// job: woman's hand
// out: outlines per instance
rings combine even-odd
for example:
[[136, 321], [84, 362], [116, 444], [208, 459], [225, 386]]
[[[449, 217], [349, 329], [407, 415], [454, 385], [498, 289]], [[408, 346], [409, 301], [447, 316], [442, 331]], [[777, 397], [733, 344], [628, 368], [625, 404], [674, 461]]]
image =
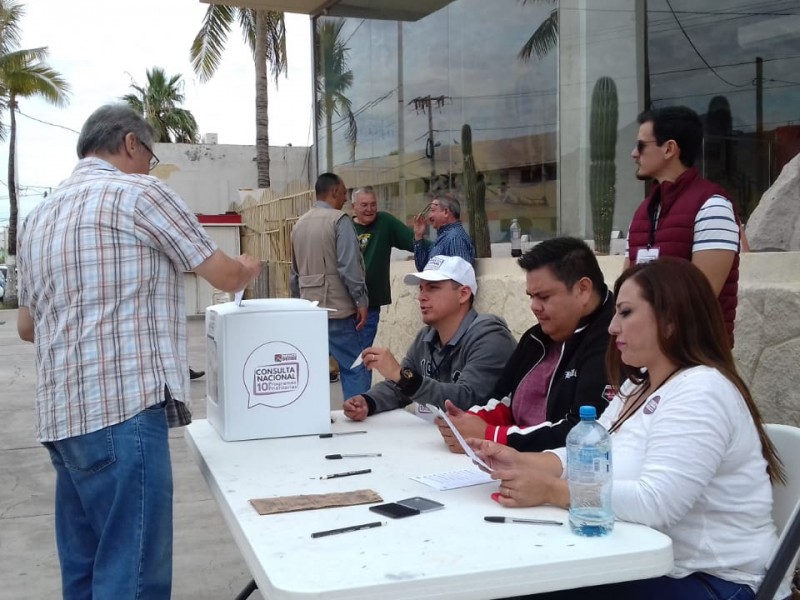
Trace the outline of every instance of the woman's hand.
[[565, 508], [569, 507], [569, 494], [566, 482], [559, 477], [563, 469], [560, 459], [552, 453], [521, 453], [509, 447], [486, 440], [473, 439], [466, 440], [470, 446], [481, 459], [492, 468], [491, 477], [500, 481], [499, 493], [492, 496], [499, 504], [508, 507], [526, 507], [550, 504]]

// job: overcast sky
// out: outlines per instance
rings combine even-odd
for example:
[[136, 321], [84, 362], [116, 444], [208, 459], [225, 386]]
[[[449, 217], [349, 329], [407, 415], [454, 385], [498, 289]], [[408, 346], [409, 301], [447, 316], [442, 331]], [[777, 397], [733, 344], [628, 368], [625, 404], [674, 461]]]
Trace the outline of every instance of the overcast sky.
[[[75, 147], [80, 127], [94, 109], [129, 92], [131, 82], [146, 85], [146, 69], [156, 66], [164, 68], [168, 75], [183, 74], [186, 99], [183, 107], [191, 111], [197, 120], [201, 134], [213, 132], [218, 134], [220, 144], [254, 144], [254, 64], [237, 26], [232, 29], [220, 68], [211, 81], [203, 84], [194, 76], [189, 59], [190, 46], [208, 6], [196, 0], [136, 0], [129, 2], [114, 0], [23, 0], [26, 12], [22, 25], [24, 48], [46, 46], [50, 49], [48, 64], [62, 74], [71, 86], [70, 103], [64, 108], [53, 107], [41, 100], [19, 99], [17, 154], [21, 212], [23, 216], [42, 198], [42, 193], [68, 176], [77, 161]], [[286, 15], [289, 64], [289, 77], [280, 79], [277, 92], [272, 84], [270, 90], [270, 145], [309, 145], [312, 139], [311, 120], [312, 109], [309, 18], [304, 15]], [[0, 226], [8, 224], [8, 141], [0, 146]]]

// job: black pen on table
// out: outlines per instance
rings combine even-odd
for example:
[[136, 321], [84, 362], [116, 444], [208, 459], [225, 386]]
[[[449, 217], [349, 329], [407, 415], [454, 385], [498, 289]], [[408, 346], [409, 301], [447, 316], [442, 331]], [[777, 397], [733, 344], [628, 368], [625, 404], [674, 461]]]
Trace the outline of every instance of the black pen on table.
[[320, 476], [319, 479], [323, 480], [351, 476], [371, 473], [373, 471], [370, 469], [364, 469], [360, 470], [336, 473]]
[[491, 523], [516, 523], [542, 525], [552, 525], [559, 526], [563, 525], [563, 522], [554, 520], [528, 519], [497, 516], [485, 516], [484, 520]]
[[361, 453], [357, 454], [333, 454], [325, 455], [325, 459], [336, 459], [351, 458], [374, 457], [380, 457], [383, 455], [380, 453]]
[[315, 532], [311, 534], [311, 538], [316, 538], [357, 531], [384, 526], [387, 525], [387, 522], [371, 522], [368, 523], [341, 528], [323, 531]]
[[335, 436], [349, 435], [358, 434], [364, 434], [368, 432], [364, 430], [356, 430], [354, 431], [335, 432], [319, 434], [319, 438], [331, 438]]

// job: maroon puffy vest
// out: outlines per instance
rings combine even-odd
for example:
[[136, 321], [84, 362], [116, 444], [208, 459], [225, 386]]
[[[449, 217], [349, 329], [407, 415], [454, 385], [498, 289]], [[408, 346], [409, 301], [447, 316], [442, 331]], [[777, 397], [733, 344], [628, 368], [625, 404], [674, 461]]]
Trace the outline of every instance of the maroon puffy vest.
[[[652, 203], [660, 203], [661, 207], [655, 233], [653, 247], [659, 248], [659, 256], [673, 256], [691, 260], [695, 218], [701, 207], [711, 196], [718, 195], [728, 199], [727, 192], [717, 184], [701, 178], [697, 169], [693, 167], [684, 172], [673, 182], [665, 182], [654, 185], [648, 197], [636, 210], [630, 227], [628, 260], [634, 265], [639, 248], [647, 248], [650, 242], [650, 218], [648, 210]], [[739, 257], [738, 252], [719, 296], [719, 300], [730, 341], [733, 347], [733, 333], [737, 304], [739, 269]]]

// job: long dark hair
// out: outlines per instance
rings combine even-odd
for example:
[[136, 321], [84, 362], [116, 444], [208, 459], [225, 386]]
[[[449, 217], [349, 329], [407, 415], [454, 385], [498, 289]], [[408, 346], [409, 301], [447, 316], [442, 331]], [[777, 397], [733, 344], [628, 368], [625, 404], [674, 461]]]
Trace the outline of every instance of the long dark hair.
[[[782, 464], [763, 427], [763, 420], [747, 386], [738, 373], [729, 344], [720, 306], [705, 275], [688, 260], [664, 256], [655, 261], [630, 267], [616, 281], [614, 291], [615, 299], [623, 283], [630, 279], [639, 287], [641, 296], [653, 309], [657, 325], [657, 340], [661, 352], [679, 368], [706, 366], [716, 369], [735, 385], [743, 397], [756, 427], [761, 442], [763, 455], [768, 464], [768, 473], [772, 481], [784, 481]], [[610, 382], [619, 378], [618, 389], [626, 378], [639, 385], [649, 384], [648, 374], [633, 366], [624, 364], [612, 334], [606, 356], [606, 367]]]

